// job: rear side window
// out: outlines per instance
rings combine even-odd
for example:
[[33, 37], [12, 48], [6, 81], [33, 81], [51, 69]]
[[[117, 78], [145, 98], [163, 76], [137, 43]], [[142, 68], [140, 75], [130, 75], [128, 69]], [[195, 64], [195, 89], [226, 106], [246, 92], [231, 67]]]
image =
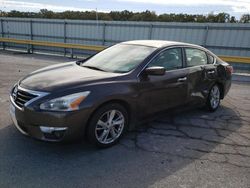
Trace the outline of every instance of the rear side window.
[[148, 67], [156, 66], [160, 66], [166, 68], [166, 70], [172, 70], [180, 68], [182, 68], [182, 52], [181, 48], [170, 48], [172, 49], [168, 49], [162, 52], [155, 58], [153, 60], [149, 65]]
[[214, 62], [214, 57], [212, 56], [213, 55], [207, 54], [208, 58], [208, 62], [209, 64], [213, 64]]
[[207, 64], [207, 56], [205, 52], [201, 50], [192, 48], [187, 48], [185, 49], [186, 57], [187, 67], [197, 66], [199, 65], [203, 65]]

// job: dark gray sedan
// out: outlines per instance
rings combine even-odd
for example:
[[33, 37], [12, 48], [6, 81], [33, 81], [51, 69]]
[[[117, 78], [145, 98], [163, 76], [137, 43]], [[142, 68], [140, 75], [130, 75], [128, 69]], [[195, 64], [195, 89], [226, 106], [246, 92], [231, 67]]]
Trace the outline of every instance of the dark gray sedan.
[[61, 141], [76, 138], [87, 138], [92, 143], [98, 146], [107, 147], [116, 143], [125, 131], [133, 129], [137, 123], [162, 111], [188, 104], [205, 104], [209, 111], [214, 111], [220, 106], [220, 100], [224, 98], [231, 86], [232, 67], [205, 48], [195, 45], [170, 41], [143, 40], [124, 42], [114, 45], [87, 59], [75, 62], [54, 65], [36, 71], [21, 79], [13, 88], [10, 95], [11, 103], [10, 111], [14, 124], [21, 133], [41, 140], [52, 141]]

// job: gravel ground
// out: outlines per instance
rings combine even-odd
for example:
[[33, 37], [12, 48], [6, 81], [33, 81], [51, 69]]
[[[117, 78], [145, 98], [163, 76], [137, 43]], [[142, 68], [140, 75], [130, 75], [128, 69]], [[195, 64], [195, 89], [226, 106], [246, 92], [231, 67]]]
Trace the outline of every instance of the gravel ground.
[[11, 121], [8, 110], [9, 104], [8, 93], [13, 84], [23, 76], [32, 71], [53, 63], [72, 61], [68, 58], [39, 55], [31, 55], [18, 53], [0, 52], [0, 154], [0, 188], [11, 187], [85, 187], [168, 187], [172, 188], [177, 187], [185, 188], [194, 187], [220, 187], [233, 188], [250, 187], [250, 82], [234, 82], [228, 95], [222, 102], [221, 108], [215, 113], [209, 113], [202, 109], [189, 110], [174, 114], [166, 114], [149, 123], [142, 125], [136, 130], [127, 134], [116, 146], [106, 149], [97, 149], [85, 143], [72, 143], [66, 144], [41, 142], [22, 135], [16, 130]]

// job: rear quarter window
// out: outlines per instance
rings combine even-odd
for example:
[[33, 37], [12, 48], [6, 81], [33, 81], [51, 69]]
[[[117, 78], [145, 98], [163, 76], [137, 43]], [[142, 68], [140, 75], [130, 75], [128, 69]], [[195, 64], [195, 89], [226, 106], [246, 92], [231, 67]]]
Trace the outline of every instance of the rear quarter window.
[[212, 55], [208, 54], [207, 53], [208, 60], [208, 64], [213, 64], [215, 59]]

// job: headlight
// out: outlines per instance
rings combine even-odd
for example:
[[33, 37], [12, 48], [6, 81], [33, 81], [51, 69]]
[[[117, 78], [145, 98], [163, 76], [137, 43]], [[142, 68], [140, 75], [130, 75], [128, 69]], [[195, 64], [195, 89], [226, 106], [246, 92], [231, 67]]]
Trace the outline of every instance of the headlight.
[[90, 94], [90, 91], [84, 91], [86, 92], [82, 92], [69, 95], [58, 98], [56, 98], [41, 104], [40, 107], [40, 109], [44, 110], [59, 111], [71, 111], [79, 109], [79, 106], [82, 101]]

